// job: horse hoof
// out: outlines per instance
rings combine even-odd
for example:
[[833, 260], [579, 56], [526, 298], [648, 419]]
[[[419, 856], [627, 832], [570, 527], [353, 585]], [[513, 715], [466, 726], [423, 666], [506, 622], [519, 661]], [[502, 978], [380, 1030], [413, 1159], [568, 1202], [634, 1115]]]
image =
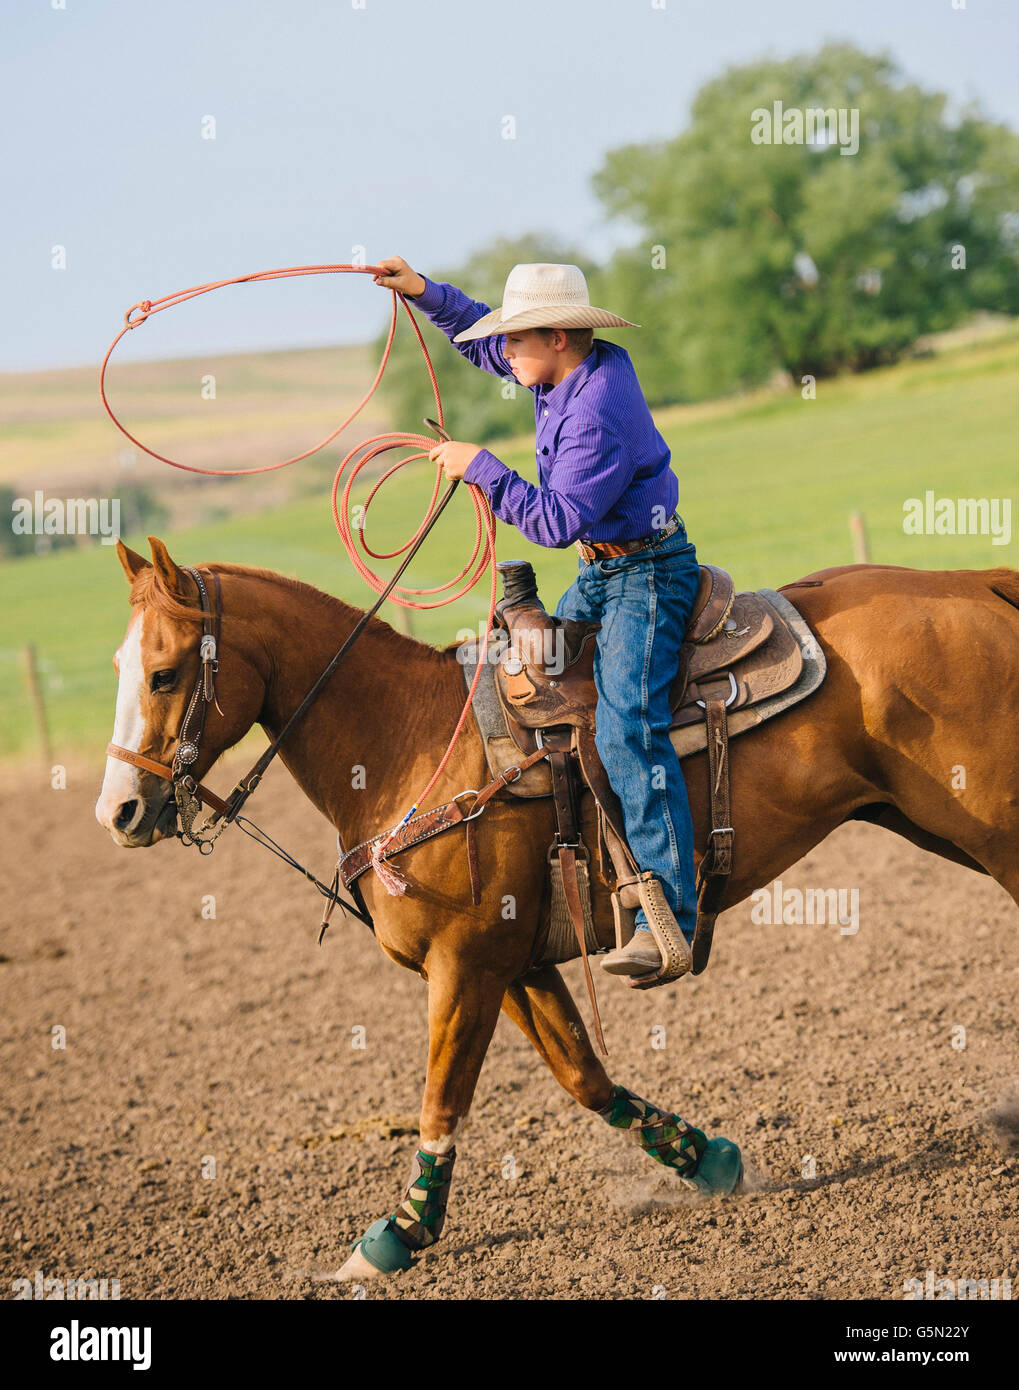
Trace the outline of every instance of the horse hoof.
[[353, 1245], [353, 1252], [344, 1269], [356, 1258], [370, 1271], [368, 1278], [410, 1268], [413, 1262], [411, 1251], [398, 1236], [388, 1218], [381, 1218], [372, 1224], [364, 1235]]
[[332, 1282], [363, 1282], [381, 1277], [383, 1273], [379, 1268], [371, 1264], [361, 1252], [359, 1246], [355, 1246], [351, 1254], [336, 1274], [329, 1277]]
[[724, 1138], [718, 1137], [709, 1141], [693, 1176], [688, 1180], [697, 1190], [706, 1195], [733, 1195], [742, 1190], [744, 1172], [740, 1149], [736, 1144]]

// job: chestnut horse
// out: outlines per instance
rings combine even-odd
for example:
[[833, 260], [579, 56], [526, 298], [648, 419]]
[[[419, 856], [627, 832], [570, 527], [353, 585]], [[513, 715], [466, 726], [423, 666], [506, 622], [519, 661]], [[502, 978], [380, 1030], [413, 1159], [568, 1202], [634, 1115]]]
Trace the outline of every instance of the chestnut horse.
[[[868, 565], [819, 570], [817, 587], [788, 586], [828, 660], [826, 681], [812, 697], [731, 744], [732, 801], [737, 850], [724, 904], [729, 907], [773, 880], [847, 819], [870, 819], [935, 853], [989, 874], [1019, 902], [1019, 801], [1012, 748], [1019, 694], [1019, 573], [1013, 570], [931, 571]], [[429, 1053], [420, 1120], [421, 1143], [403, 1202], [358, 1242], [338, 1277], [360, 1279], [405, 1266], [441, 1229], [457, 1130], [468, 1114], [478, 1075], [501, 1009], [520, 1027], [570, 1096], [620, 1129], [689, 1186], [726, 1194], [739, 1188], [738, 1150], [610, 1081], [556, 967], [525, 971], [536, 936], [554, 820], [550, 798], [527, 801], [499, 792], [475, 823], [482, 882], [480, 905], [472, 905], [463, 836], [455, 828], [398, 855], [409, 890], [392, 897], [372, 871], [359, 879], [381, 948], [428, 983]], [[352, 847], [395, 826], [438, 764], [464, 703], [465, 688], [454, 645], [439, 650], [374, 619], [279, 754], [303, 791]], [[361, 611], [303, 584], [260, 569], [215, 563], [202, 570], [218, 579], [222, 611], [217, 702], [209, 711], [194, 772], [196, 781], [257, 722], [273, 738], [362, 615]], [[159, 763], [170, 763], [198, 671], [201, 616], [194, 579], [151, 537], [152, 563], [118, 543], [119, 557], [131, 585], [132, 616], [121, 649], [114, 742]], [[177, 813], [168, 782], [149, 771], [110, 758], [95, 814], [119, 846], [147, 846], [174, 834]], [[489, 780], [481, 739], [469, 723], [433, 791], [435, 805]], [[709, 825], [705, 753], [683, 760], [700, 857]], [[612, 938], [608, 887], [591, 873], [592, 905], [602, 941]]]

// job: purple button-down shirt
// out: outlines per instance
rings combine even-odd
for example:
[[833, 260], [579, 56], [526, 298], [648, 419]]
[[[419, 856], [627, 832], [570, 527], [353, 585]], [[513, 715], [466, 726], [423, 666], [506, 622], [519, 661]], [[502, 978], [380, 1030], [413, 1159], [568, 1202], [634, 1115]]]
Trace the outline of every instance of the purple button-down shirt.
[[[465, 482], [479, 484], [490, 500], [494, 514], [540, 545], [564, 549], [577, 539], [618, 542], [646, 537], [666, 525], [678, 503], [678, 481], [670, 466], [670, 451], [653, 421], [628, 353], [616, 344], [596, 339], [591, 353], [556, 386], [545, 383], [531, 387], [535, 401], [538, 486], [531, 484], [483, 447], [463, 474]], [[410, 302], [450, 339], [490, 312], [488, 305], [472, 300], [454, 285], [426, 280], [425, 292]], [[464, 357], [480, 368], [508, 381], [516, 381], [502, 350], [503, 335], [454, 344]]]

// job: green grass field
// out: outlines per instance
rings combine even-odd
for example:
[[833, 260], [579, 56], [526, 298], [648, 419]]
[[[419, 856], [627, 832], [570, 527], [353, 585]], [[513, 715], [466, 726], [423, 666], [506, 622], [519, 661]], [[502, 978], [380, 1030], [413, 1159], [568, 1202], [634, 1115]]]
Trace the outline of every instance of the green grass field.
[[[776, 586], [814, 569], [852, 561], [848, 515], [858, 508], [865, 516], [874, 561], [928, 568], [1016, 566], [1017, 544], [994, 545], [989, 536], [907, 536], [902, 529], [903, 502], [932, 488], [937, 496], [1012, 498], [1017, 483], [1016, 402], [1019, 397], [1019, 329], [866, 376], [819, 383], [816, 400], [805, 401], [795, 392], [658, 412], [657, 420], [671, 448], [680, 487], [680, 509], [701, 558], [731, 570], [739, 587]], [[23, 644], [36, 643], [57, 761], [100, 750], [112, 728], [115, 688], [111, 660], [127, 621], [126, 587], [112, 547], [96, 545], [2, 564], [3, 634], [0, 640], [0, 757], [32, 756], [36, 743], [21, 663]], [[176, 558], [183, 563], [218, 560], [264, 565], [314, 584], [364, 608], [373, 597], [354, 572], [333, 529], [326, 487], [320, 495], [299, 497], [269, 511], [163, 535]], [[433, 469], [414, 464], [384, 489], [369, 516], [368, 541], [375, 550], [392, 549], [414, 532], [431, 491]], [[463, 566], [472, 546], [475, 513], [461, 488], [404, 580], [418, 587], [445, 582]], [[577, 572], [576, 551], [543, 551], [500, 522], [497, 534], [499, 559], [528, 558], [537, 566], [544, 601], [550, 609]], [[439, 644], [451, 641], [461, 627], [476, 628], [487, 612], [487, 575], [468, 597], [449, 607], [413, 615], [415, 636]], [[533, 438], [518, 438], [495, 450], [509, 465], [534, 480]], [[144, 550], [144, 537], [126, 536], [128, 542]], [[388, 604], [382, 614], [397, 624], [398, 616]], [[379, 562], [384, 575], [396, 563]]]

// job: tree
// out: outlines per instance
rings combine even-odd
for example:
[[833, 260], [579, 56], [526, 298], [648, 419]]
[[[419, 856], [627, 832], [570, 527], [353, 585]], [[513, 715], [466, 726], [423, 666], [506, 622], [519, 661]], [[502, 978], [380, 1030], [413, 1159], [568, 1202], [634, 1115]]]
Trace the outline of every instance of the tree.
[[[893, 360], [922, 333], [948, 328], [977, 307], [1019, 313], [1019, 136], [968, 109], [952, 119], [945, 96], [908, 83], [889, 57], [868, 55], [848, 45], [832, 43], [813, 55], [731, 69], [698, 91], [688, 128], [672, 139], [614, 150], [594, 177], [594, 187], [609, 214], [628, 219], [639, 231], [636, 244], [616, 254], [596, 280], [599, 299], [645, 326], [630, 347], [649, 398], [657, 402], [718, 395], [766, 380], [776, 369], [819, 376]], [[846, 113], [842, 129], [825, 121], [804, 124], [800, 143], [759, 143], [761, 136], [796, 137], [794, 112], [840, 112]], [[850, 151], [853, 111], [858, 115], [858, 151]], [[783, 120], [775, 121], [775, 102], [782, 102]]]

